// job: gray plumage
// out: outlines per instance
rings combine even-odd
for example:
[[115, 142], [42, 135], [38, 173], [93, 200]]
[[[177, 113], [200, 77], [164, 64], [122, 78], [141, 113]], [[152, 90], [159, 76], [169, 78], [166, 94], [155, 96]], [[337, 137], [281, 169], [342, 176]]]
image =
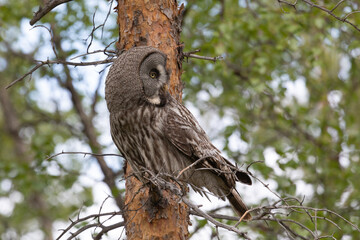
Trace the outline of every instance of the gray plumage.
[[[247, 209], [235, 187], [236, 181], [251, 185], [251, 179], [246, 173], [238, 169], [226, 159], [221, 156], [221, 152], [213, 145], [194, 117], [182, 104], [178, 102], [164, 89], [169, 79], [166, 69], [166, 55], [155, 48], [149, 47], [135, 47], [121, 54], [114, 62], [110, 69], [106, 80], [105, 97], [110, 114], [111, 135], [116, 145], [124, 157], [129, 163], [140, 180], [142, 169], [146, 168], [156, 173], [161, 172], [167, 173], [177, 176], [184, 169], [198, 160], [197, 164], [180, 175], [181, 179], [187, 182], [197, 191], [201, 193], [201, 189], [205, 188], [223, 200], [226, 196], [237, 213], [241, 216]], [[245, 219], [251, 219], [250, 214], [246, 214]]]

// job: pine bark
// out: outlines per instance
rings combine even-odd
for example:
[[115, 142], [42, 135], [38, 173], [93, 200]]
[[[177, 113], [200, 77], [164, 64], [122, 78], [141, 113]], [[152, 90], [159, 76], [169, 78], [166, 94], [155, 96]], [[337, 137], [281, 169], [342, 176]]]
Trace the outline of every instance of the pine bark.
[[[116, 45], [119, 51], [126, 50], [132, 47], [139, 46], [152, 46], [158, 48], [168, 56], [167, 63], [167, 68], [170, 73], [170, 83], [168, 87], [169, 91], [177, 100], [181, 101], [182, 96], [181, 67], [181, 50], [180, 37], [183, 6], [179, 8], [177, 2], [173, 0], [146, 1], [140, 0], [126, 1], [124, 0], [118, 0], [117, 10], [118, 14], [119, 34], [120, 38]], [[144, 205], [149, 199], [149, 188], [145, 186], [134, 177], [132, 177], [132, 170], [129, 164], [127, 166], [125, 175], [126, 181], [125, 208], [124, 214], [127, 238], [131, 240], [142, 239], [187, 239], [189, 234], [187, 228], [189, 223], [188, 208], [182, 201], [181, 203], [179, 196], [174, 195], [167, 191], [163, 190], [161, 202], [167, 202], [163, 207], [158, 208], [156, 212], [150, 213]]]

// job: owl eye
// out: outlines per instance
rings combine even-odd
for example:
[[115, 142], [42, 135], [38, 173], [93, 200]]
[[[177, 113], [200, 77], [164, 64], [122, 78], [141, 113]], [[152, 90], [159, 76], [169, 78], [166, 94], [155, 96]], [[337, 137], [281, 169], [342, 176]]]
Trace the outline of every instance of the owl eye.
[[150, 78], [154, 79], [159, 77], [159, 71], [156, 69], [152, 69], [149, 73]]

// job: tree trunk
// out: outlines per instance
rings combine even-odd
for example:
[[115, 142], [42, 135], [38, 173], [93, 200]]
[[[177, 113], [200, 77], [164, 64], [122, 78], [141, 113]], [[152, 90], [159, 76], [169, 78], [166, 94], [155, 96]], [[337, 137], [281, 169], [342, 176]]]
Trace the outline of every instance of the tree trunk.
[[[158, 48], [168, 56], [167, 67], [170, 73], [170, 79], [169, 92], [179, 101], [181, 101], [182, 93], [182, 83], [180, 79], [181, 73], [181, 47], [179, 42], [183, 7], [179, 9], [175, 0], [144, 1], [140, 0], [127, 1], [123, 0], [118, 0], [118, 4], [117, 9], [118, 13], [119, 35], [120, 37], [116, 47], [120, 50], [125, 50], [135, 46], [152, 46]], [[188, 239], [188, 233], [187, 227], [189, 222], [188, 209], [186, 205], [180, 201], [179, 196], [172, 195], [171, 192], [163, 191], [162, 194], [168, 204], [165, 208], [158, 211], [155, 215], [149, 214], [144, 206], [149, 197], [149, 188], [144, 186], [134, 177], [132, 177], [132, 169], [128, 164], [125, 175], [126, 181], [125, 211], [124, 216], [126, 223], [126, 232], [128, 239]]]

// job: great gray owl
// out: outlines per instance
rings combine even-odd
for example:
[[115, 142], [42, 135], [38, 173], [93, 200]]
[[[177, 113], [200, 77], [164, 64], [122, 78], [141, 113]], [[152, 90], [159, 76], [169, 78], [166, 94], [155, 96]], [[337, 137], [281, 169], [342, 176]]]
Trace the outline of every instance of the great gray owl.
[[[206, 188], [215, 195], [223, 199], [227, 197], [234, 209], [241, 217], [247, 209], [235, 187], [235, 182], [239, 181], [248, 185], [252, 184], [250, 177], [244, 172], [238, 169], [221, 155], [220, 151], [211, 143], [208, 137], [189, 110], [176, 100], [166, 91], [165, 86], [168, 82], [169, 78], [166, 68], [167, 56], [156, 48], [148, 47], [135, 47], [121, 54], [114, 62], [110, 69], [106, 80], [105, 97], [110, 114], [111, 133], [113, 140], [123, 156], [129, 163], [137, 176], [141, 180], [141, 173], [144, 168], [151, 170], [155, 173], [162, 172], [176, 176], [184, 169], [199, 159], [203, 159], [192, 167], [181, 173], [180, 178], [190, 184], [194, 190], [202, 193], [201, 189]], [[250, 213], [244, 219], [251, 219]]]

